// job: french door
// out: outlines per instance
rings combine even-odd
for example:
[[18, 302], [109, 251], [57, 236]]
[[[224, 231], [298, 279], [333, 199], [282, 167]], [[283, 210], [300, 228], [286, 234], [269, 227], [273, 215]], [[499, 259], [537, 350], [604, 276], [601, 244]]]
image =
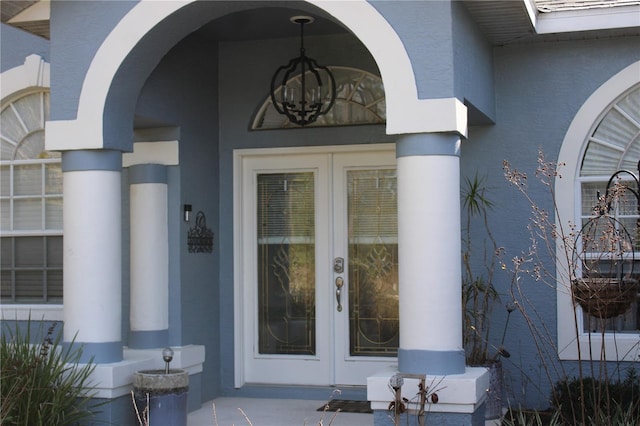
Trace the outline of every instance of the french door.
[[368, 376], [389, 365], [395, 365], [398, 344], [397, 201], [394, 145], [385, 144], [367, 147], [348, 147], [283, 151], [246, 151], [236, 153], [236, 208], [242, 218], [236, 222], [236, 306], [241, 333], [236, 333], [236, 348], [242, 355], [242, 365], [236, 365], [243, 378], [239, 382], [312, 385], [364, 385]]

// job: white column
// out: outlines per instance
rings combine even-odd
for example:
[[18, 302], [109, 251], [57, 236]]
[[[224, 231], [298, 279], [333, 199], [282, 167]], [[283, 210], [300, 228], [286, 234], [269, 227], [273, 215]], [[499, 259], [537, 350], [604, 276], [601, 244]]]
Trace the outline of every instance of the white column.
[[93, 356], [96, 363], [116, 362], [122, 360], [121, 315], [121, 169], [122, 156], [119, 151], [71, 151], [63, 153], [62, 162], [63, 175], [64, 271], [64, 340], [67, 344], [71, 342], [83, 346], [82, 360], [87, 360]]
[[399, 277], [400, 335], [399, 370], [405, 373], [440, 375], [465, 373], [465, 361], [462, 340], [461, 280], [460, 178], [459, 153], [460, 136], [450, 134], [421, 134], [404, 136], [397, 143]]
[[130, 247], [131, 251], [130, 272], [130, 322], [129, 347], [139, 349], [162, 347], [168, 345], [168, 310], [169, 306], [168, 295], [168, 196], [166, 167], [158, 164], [143, 164], [130, 167], [129, 172], [130, 196]]

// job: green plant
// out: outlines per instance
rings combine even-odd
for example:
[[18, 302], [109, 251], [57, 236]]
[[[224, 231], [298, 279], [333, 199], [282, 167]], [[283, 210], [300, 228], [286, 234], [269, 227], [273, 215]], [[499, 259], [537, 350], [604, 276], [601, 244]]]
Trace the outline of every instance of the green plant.
[[506, 426], [558, 426], [563, 424], [560, 420], [559, 412], [542, 412], [534, 410], [514, 409], [510, 409], [501, 420], [501, 425]]
[[[466, 215], [466, 226], [464, 230], [462, 259], [463, 267], [462, 292], [463, 322], [463, 339], [468, 365], [485, 365], [493, 361], [497, 356], [489, 354], [490, 315], [494, 304], [499, 297], [493, 283], [494, 273], [499, 249], [489, 226], [488, 214], [493, 208], [493, 203], [488, 196], [488, 190], [485, 185], [485, 179], [480, 177], [476, 174], [473, 178], [466, 177], [462, 190], [462, 200]], [[475, 255], [475, 249], [483, 250], [481, 255]], [[479, 223], [479, 228], [475, 234], [472, 229]], [[479, 239], [483, 240], [481, 244], [477, 244]]]
[[80, 364], [81, 350], [72, 344], [65, 347], [61, 344], [61, 333], [54, 333], [58, 323], [53, 323], [44, 334], [44, 322], [39, 322], [39, 335], [45, 335], [43, 341], [38, 344], [32, 344], [32, 323], [30, 319], [26, 324], [26, 329], [22, 331], [18, 321], [4, 323], [0, 346], [0, 370], [2, 379], [0, 383], [0, 395], [2, 402], [0, 413], [0, 423], [4, 425], [61, 425], [76, 424], [81, 420], [93, 415], [95, 406], [91, 405], [91, 393], [92, 389], [89, 385], [89, 378], [95, 366], [92, 362]]
[[[555, 409], [559, 412], [564, 422], [572, 422], [598, 424], [607, 424], [614, 416], [618, 420], [610, 424], [623, 425], [631, 421], [640, 419], [640, 378], [634, 369], [630, 368], [624, 380], [615, 381], [609, 380], [598, 380], [591, 377], [564, 379], [556, 383], [554, 390], [555, 395], [552, 399]], [[580, 398], [584, 398], [585, 410], [581, 410], [581, 403]], [[584, 396], [580, 396], [582, 391]]]

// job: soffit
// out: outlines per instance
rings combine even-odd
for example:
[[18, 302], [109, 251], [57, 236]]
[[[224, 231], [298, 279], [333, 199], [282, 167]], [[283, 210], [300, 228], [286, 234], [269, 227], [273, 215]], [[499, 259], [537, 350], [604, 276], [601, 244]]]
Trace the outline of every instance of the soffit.
[[588, 15], [608, 9], [618, 11], [640, 6], [640, 0], [463, 0], [465, 5], [473, 19], [478, 25], [492, 45], [502, 45], [543, 41], [554, 41], [608, 38], [634, 35], [640, 35], [640, 18], [635, 20], [637, 24], [627, 28], [609, 28], [577, 31], [571, 32], [567, 28], [551, 33], [541, 34], [537, 33], [534, 27], [534, 22], [549, 15], [562, 16], [569, 14], [573, 16]]
[[42, 4], [37, 6], [47, 10], [46, 16], [43, 16], [42, 13], [38, 13], [35, 19], [28, 17], [23, 20], [16, 20], [22, 12], [26, 12], [30, 7], [34, 6], [40, 1], [10, 0], [2, 0], [0, 3], [0, 8], [1, 22], [10, 25], [46, 39], [50, 39], [50, 29], [48, 13], [48, 2], [40, 2]]
[[485, 0], [465, 0], [464, 3], [470, 14], [487, 38], [491, 44], [498, 45], [508, 44], [529, 38], [535, 34], [534, 30], [525, 1]]

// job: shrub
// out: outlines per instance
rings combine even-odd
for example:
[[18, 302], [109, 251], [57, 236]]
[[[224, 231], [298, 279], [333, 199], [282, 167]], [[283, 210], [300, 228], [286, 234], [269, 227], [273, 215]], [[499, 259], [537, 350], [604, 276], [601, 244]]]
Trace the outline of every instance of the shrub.
[[[559, 411], [563, 422], [569, 424], [635, 424], [640, 418], [640, 378], [635, 369], [630, 367], [624, 380], [614, 381], [610, 379], [600, 380], [590, 377], [566, 379], [556, 383], [554, 395], [552, 399], [555, 409]], [[584, 409], [582, 409], [582, 403], [580, 395], [584, 395]], [[609, 423], [615, 419], [615, 423]]]
[[[21, 330], [20, 325], [17, 321], [4, 324], [0, 345], [0, 397], [2, 401], [0, 412], [0, 425], [62, 425], [73, 424], [94, 414], [91, 404], [92, 388], [88, 386], [89, 377], [96, 366], [92, 363], [80, 364], [81, 349], [73, 346], [73, 342], [67, 346], [61, 345], [61, 333], [54, 333], [57, 323], [53, 323], [48, 329], [42, 342], [38, 344], [31, 344], [32, 322], [28, 320], [25, 332]], [[44, 326], [41, 321], [38, 332], [41, 337], [44, 333]]]

